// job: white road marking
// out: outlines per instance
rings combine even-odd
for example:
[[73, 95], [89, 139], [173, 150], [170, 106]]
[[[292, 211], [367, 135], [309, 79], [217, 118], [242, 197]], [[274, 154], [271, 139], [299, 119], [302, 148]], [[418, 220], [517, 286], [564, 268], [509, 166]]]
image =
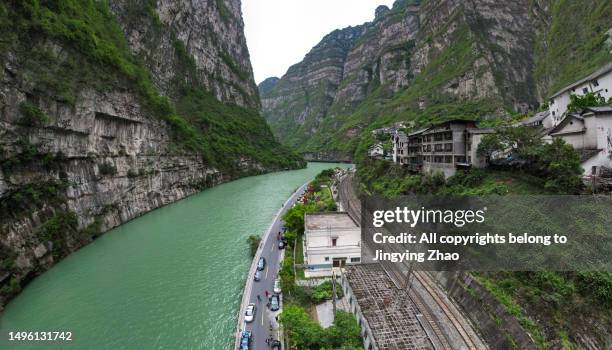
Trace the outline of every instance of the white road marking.
[[265, 308], [261, 313], [261, 324], [263, 327], [264, 323], [264, 320]]

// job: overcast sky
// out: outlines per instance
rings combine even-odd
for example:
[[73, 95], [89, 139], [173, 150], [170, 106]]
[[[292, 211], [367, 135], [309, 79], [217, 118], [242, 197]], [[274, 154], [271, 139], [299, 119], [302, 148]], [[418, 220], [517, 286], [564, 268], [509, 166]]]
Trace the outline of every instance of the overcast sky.
[[340, 29], [352, 25], [357, 25], [373, 20], [375, 10], [378, 5], [385, 5], [392, 7], [394, 0], [242, 0], [242, 6], [246, 36], [256, 81], [258, 83], [267, 78], [273, 76], [282, 77], [290, 66], [301, 61], [309, 50], [321, 40], [323, 36], [336, 29]]

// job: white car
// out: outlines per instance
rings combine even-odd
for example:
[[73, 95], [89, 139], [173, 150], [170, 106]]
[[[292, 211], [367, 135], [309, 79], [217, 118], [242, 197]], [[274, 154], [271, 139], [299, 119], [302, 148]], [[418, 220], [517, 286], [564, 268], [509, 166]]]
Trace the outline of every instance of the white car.
[[245, 312], [245, 322], [249, 323], [254, 321], [255, 317], [256, 307], [256, 305], [252, 303], [248, 305]]
[[281, 292], [281, 288], [280, 281], [277, 277], [274, 282], [273, 292], [276, 294], [280, 294]]

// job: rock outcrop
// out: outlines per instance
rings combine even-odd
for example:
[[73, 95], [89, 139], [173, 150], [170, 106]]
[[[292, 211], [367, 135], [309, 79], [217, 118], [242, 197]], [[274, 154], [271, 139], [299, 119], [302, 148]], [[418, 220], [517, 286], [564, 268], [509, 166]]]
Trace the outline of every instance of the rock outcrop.
[[[397, 0], [391, 9], [383, 6], [376, 8], [374, 21], [361, 25], [359, 39], [344, 43], [350, 45], [341, 50], [325, 52], [319, 49], [329, 44], [329, 35], [307, 55], [305, 60], [289, 69], [272, 90], [260, 91], [264, 115], [281, 141], [304, 152], [337, 151], [353, 153], [363, 132], [398, 121], [405, 121], [416, 126], [451, 118], [486, 119], [507, 117], [513, 112], [530, 112], [546, 101], [546, 95], [556, 86], [569, 82], [611, 58], [604, 44], [609, 27], [604, 18], [609, 18], [610, 5], [554, 0], [523, 0], [508, 2], [485, 0]], [[573, 30], [563, 23], [571, 21], [572, 12], [588, 18], [594, 24]], [[334, 69], [321, 70], [333, 63]], [[572, 44], [563, 43], [566, 37]], [[329, 87], [319, 82], [330, 82]]]
[[[325, 116], [343, 79], [345, 62], [350, 49], [360, 37], [364, 31], [364, 27], [358, 26], [335, 31], [329, 34], [307, 54], [303, 61], [289, 68], [285, 75], [270, 91], [264, 88], [260, 90], [263, 110], [269, 123], [278, 126], [275, 130], [278, 136], [292, 146], [297, 146], [301, 140], [302, 135], [306, 135], [317, 131], [319, 120]], [[298, 134], [300, 137], [293, 142], [293, 134]]]
[[[245, 42], [239, 0], [179, 1], [134, 1], [112, 0], [109, 8], [105, 2], [76, 2], [53, 8], [29, 6], [29, 2], [0, 4], [0, 28], [4, 35], [0, 42], [0, 279], [0, 308], [30, 280], [104, 232], [156, 208], [240, 176], [302, 166], [303, 161], [278, 144], [258, 111], [260, 104]], [[213, 124], [221, 126], [226, 135], [212, 128]], [[237, 140], [227, 141], [227, 135], [233, 135]], [[219, 125], [230, 118], [231, 124]], [[88, 20], [77, 21], [80, 15]]]

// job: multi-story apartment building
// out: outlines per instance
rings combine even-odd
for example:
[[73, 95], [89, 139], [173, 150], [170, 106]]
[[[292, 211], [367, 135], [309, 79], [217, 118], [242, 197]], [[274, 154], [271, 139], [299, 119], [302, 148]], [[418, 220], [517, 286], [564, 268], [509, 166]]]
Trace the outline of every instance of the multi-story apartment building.
[[425, 129], [419, 130], [402, 137], [396, 137], [397, 151], [394, 146], [394, 156], [397, 152], [396, 162], [406, 166], [412, 171], [430, 173], [441, 172], [447, 177], [455, 174], [457, 168], [478, 167], [486, 167], [486, 161], [477, 155], [477, 149], [483, 135], [494, 132], [492, 129], [479, 129], [474, 121], [457, 119], [437, 124]]

